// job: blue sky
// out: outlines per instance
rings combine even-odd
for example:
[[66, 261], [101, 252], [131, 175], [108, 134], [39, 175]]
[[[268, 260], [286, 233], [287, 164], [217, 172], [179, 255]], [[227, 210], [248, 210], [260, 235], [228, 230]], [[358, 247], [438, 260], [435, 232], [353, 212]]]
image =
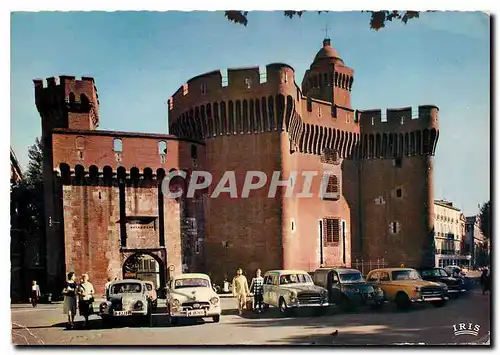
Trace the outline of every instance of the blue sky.
[[221, 12], [128, 12], [46, 13], [13, 13], [11, 28], [11, 144], [23, 166], [28, 163], [27, 149], [41, 133], [41, 122], [35, 106], [32, 79], [63, 75], [91, 76], [95, 78], [100, 100], [100, 129], [167, 133], [166, 100], [190, 77], [216, 69], [257, 65], [262, 66], [272, 62], [286, 62], [296, 69], [296, 82], [300, 85], [303, 74], [320, 48], [327, 22], [333, 47], [338, 50], [346, 65], [356, 70], [351, 104], [358, 109], [401, 107], [434, 104], [440, 107], [440, 134], [435, 161], [435, 197], [451, 200], [467, 214], [476, 214], [477, 206], [490, 198], [490, 19], [482, 13], [445, 12], [427, 13], [405, 25], [394, 23], [378, 32], [369, 29], [369, 14], [357, 12], [306, 13], [302, 18], [290, 20], [280, 12], [250, 12], [248, 27], [229, 23]]

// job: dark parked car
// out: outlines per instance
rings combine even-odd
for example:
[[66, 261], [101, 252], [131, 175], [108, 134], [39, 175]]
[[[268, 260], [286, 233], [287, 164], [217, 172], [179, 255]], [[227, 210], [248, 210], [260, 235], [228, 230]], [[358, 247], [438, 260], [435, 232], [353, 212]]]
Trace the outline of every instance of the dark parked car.
[[444, 268], [433, 267], [435, 268], [422, 268], [418, 270], [423, 280], [438, 282], [446, 284], [448, 287], [448, 294], [451, 295], [456, 294], [460, 294], [466, 291], [466, 286], [463, 278], [459, 277], [453, 277], [448, 274]]
[[330, 304], [334, 303], [338, 305], [344, 310], [348, 310], [356, 306], [364, 305], [368, 305], [374, 309], [379, 308], [385, 303], [384, 295], [381, 289], [377, 287], [375, 288], [366, 282], [359, 270], [343, 268], [319, 268], [313, 274], [313, 280], [316, 285], [323, 287], [328, 290], [329, 302]]

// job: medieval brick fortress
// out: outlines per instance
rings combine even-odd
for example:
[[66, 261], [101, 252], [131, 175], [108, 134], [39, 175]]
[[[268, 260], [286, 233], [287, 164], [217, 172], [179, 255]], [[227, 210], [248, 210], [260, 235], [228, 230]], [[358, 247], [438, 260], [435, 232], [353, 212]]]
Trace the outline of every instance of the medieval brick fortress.
[[[258, 68], [228, 69], [226, 82], [220, 71], [198, 75], [180, 87], [169, 100], [169, 135], [103, 131], [97, 130], [99, 122], [97, 90], [93, 78], [60, 77], [59, 83], [53, 78], [35, 81], [36, 104], [42, 118], [42, 129], [45, 148], [45, 186], [48, 282], [60, 289], [66, 271], [90, 272], [95, 286], [102, 288], [108, 277], [123, 276], [125, 260], [136, 254], [148, 254], [158, 262], [161, 285], [171, 272], [184, 270], [207, 272], [217, 281], [230, 277], [239, 266], [252, 273], [255, 269], [293, 268], [313, 270], [322, 265], [350, 265], [354, 257], [369, 260], [384, 259], [392, 266], [434, 265], [433, 226], [433, 158], [438, 138], [438, 107], [430, 105], [418, 107], [418, 116], [409, 108], [381, 110], [356, 110], [350, 106], [354, 74], [326, 38], [298, 88], [294, 68], [285, 64], [268, 64], [264, 74]], [[226, 193], [210, 198], [216, 183], [194, 197], [166, 198], [160, 187], [165, 174], [174, 170], [211, 172], [214, 182], [219, 181], [226, 171], [235, 171], [238, 198]], [[301, 172], [315, 171], [327, 182], [328, 198], [313, 193], [312, 197], [300, 196], [306, 178]], [[240, 198], [247, 171], [262, 171], [269, 176], [265, 187], [250, 192], [249, 198]], [[268, 198], [270, 178], [277, 171], [281, 172], [280, 179], [293, 183], [293, 193], [288, 196], [286, 187], [279, 187], [274, 198]], [[310, 192], [320, 191], [321, 178], [311, 182]], [[175, 184], [186, 186], [182, 179]]]

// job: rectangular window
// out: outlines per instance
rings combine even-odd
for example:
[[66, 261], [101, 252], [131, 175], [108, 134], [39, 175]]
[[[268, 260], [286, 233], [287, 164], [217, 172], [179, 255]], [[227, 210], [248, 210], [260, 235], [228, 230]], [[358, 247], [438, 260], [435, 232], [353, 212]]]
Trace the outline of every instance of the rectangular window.
[[399, 198], [403, 197], [402, 196], [402, 189], [400, 188], [399, 187], [396, 191], [396, 196]]
[[325, 243], [334, 244], [338, 244], [340, 240], [340, 219], [334, 218], [328, 218], [323, 220], [323, 225], [325, 226], [324, 231], [324, 237]]
[[197, 159], [197, 146], [195, 145], [191, 145], [191, 156], [193, 159]]

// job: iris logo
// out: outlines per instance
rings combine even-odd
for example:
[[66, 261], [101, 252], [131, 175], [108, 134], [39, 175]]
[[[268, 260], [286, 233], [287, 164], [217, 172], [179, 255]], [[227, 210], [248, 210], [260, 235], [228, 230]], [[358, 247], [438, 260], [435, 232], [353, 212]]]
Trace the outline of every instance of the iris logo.
[[464, 335], [472, 335], [477, 336], [479, 332], [480, 328], [480, 325], [471, 323], [461, 323], [453, 325], [454, 334], [455, 336]]

